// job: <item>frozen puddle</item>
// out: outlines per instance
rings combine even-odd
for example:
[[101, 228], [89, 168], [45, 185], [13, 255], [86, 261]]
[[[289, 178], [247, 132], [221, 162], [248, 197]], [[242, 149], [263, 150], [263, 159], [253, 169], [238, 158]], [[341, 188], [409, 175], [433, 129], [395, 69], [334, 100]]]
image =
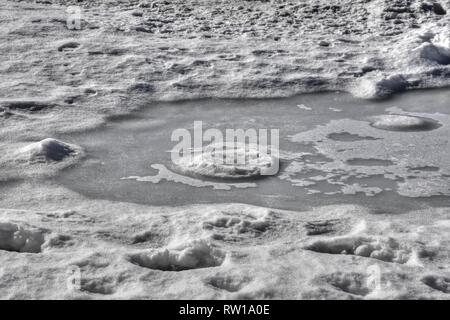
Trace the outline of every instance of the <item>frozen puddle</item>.
[[[398, 212], [426, 205], [448, 205], [450, 198], [450, 110], [448, 106], [450, 90], [430, 90], [407, 93], [384, 101], [358, 100], [345, 93], [326, 93], [305, 95], [283, 99], [247, 100], [207, 100], [149, 104], [131, 117], [113, 120], [102, 128], [86, 133], [60, 137], [64, 140], [82, 146], [88, 155], [84, 162], [65, 171], [57, 178], [58, 182], [89, 197], [157, 205], [184, 205], [198, 203], [240, 202], [263, 206], [297, 210], [318, 205], [342, 203], [355, 203], [369, 206], [381, 212]], [[193, 174], [182, 172], [171, 163], [170, 151], [176, 143], [170, 140], [173, 129], [182, 128], [192, 130], [194, 121], [202, 121], [205, 130], [209, 128], [226, 129], [274, 128], [280, 130], [280, 170], [277, 176], [238, 179], [202, 178]]]

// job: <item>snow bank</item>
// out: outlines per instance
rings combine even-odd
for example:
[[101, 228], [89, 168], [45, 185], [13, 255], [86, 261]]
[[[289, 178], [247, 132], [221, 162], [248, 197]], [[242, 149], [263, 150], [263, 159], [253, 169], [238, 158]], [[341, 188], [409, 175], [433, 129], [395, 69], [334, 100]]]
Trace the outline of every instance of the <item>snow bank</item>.
[[129, 258], [131, 262], [143, 267], [165, 271], [179, 271], [191, 269], [214, 267], [222, 264], [225, 257], [225, 253], [203, 240], [199, 240], [189, 243], [184, 249], [175, 249], [171, 250], [167, 249], [141, 253], [133, 255]]
[[34, 231], [25, 229], [21, 226], [13, 223], [5, 222], [0, 222], [0, 250], [23, 252], [37, 253], [41, 252], [41, 247], [45, 241], [44, 237], [42, 233], [38, 231]]

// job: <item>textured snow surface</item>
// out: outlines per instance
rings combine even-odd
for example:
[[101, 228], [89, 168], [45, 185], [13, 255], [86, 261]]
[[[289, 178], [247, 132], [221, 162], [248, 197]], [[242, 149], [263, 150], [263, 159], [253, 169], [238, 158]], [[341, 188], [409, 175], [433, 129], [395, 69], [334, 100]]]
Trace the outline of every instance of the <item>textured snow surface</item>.
[[[243, 298], [284, 299], [289, 298], [318, 299], [429, 298], [448, 299], [448, 267], [450, 256], [450, 212], [448, 208], [419, 210], [398, 215], [372, 212], [362, 207], [350, 205], [318, 207], [312, 210], [293, 212], [236, 204], [197, 205], [177, 208], [146, 206], [126, 203], [90, 200], [51, 185], [28, 183], [2, 193], [0, 201], [0, 232], [1, 298], [91, 298], [95, 299], [116, 298]], [[79, 285], [75, 287], [69, 285], [72, 281]]]
[[[0, 101], [1, 136], [45, 139], [57, 132], [100, 126], [108, 115], [117, 114], [149, 103], [153, 100], [171, 100], [210, 97], [270, 97], [324, 90], [345, 90], [364, 98], [380, 98], [406, 89], [444, 86], [449, 84], [449, 47], [447, 15], [420, 0], [410, 1], [375, 0], [341, 1], [184, 1], [69, 1], [57, 0], [41, 2], [1, 0], [0, 38], [2, 45]], [[68, 4], [81, 6], [81, 30], [68, 30], [66, 21]], [[439, 1], [445, 13], [449, 1]]]
[[[449, 0], [439, 2], [376, 0], [286, 1], [148, 0], [84, 1], [71, 0], [21, 1], [0, 0], [0, 299], [98, 299], [119, 298], [184, 299], [188, 298], [221, 299], [403, 299], [414, 298], [449, 299], [450, 285], [450, 212], [448, 208], [426, 208], [395, 215], [349, 204], [285, 211], [240, 204], [202, 204], [180, 207], [157, 207], [83, 197], [48, 180], [90, 153], [69, 141], [50, 138], [108, 125], [111, 117], [126, 115], [137, 108], [150, 107], [154, 101], [206, 98], [266, 98], [329, 90], [346, 91], [361, 99], [384, 99], [396, 93], [417, 88], [443, 87], [450, 84]], [[317, 154], [334, 159], [330, 162], [293, 162], [282, 178], [302, 186], [315, 182], [295, 179], [300, 168], [326, 174], [315, 179], [327, 179], [339, 185], [348, 178], [339, 172], [353, 163], [355, 176], [377, 175], [390, 168], [386, 177], [396, 182], [400, 194], [410, 197], [448, 195], [448, 152], [434, 148], [448, 133], [448, 116], [441, 114], [404, 113], [395, 109], [391, 114], [369, 121], [336, 120], [294, 136], [291, 142], [311, 142]], [[158, 176], [128, 178], [157, 183], [164, 180], [223, 190], [255, 187], [251, 182], [226, 183], [200, 180], [170, 171], [162, 165], [155, 164]], [[368, 158], [357, 158], [348, 144], [328, 138], [336, 133], [341, 140], [366, 137], [369, 130], [372, 135], [359, 145]], [[68, 5], [81, 6], [81, 30], [67, 29]], [[346, 183], [340, 192], [376, 195], [384, 190]], [[410, 141], [425, 139], [431, 149], [416, 151], [400, 135], [408, 131]], [[394, 158], [383, 152], [385, 139], [393, 137]], [[230, 173], [223, 168], [207, 167], [206, 175]], [[348, 135], [342, 132], [342, 126], [349, 128]], [[115, 143], [100, 147], [114, 149]]]

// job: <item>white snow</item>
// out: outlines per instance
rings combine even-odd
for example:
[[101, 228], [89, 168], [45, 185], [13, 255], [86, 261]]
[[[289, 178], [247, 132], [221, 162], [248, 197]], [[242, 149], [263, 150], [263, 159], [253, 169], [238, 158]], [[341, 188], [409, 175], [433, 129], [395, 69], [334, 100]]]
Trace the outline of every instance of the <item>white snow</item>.
[[406, 90], [408, 84], [404, 77], [400, 75], [394, 75], [386, 77], [381, 76], [375, 77], [371, 76], [369, 77], [365, 77], [358, 81], [354, 86], [350, 88], [350, 92], [356, 97], [366, 99], [374, 99], [385, 98], [395, 93], [401, 92]]
[[171, 250], [167, 249], [160, 250], [135, 254], [130, 257], [130, 261], [138, 265], [143, 267], [165, 271], [179, 271], [191, 269], [215, 267], [221, 265], [225, 257], [225, 253], [219, 249], [215, 248], [210, 244], [203, 240], [198, 240], [188, 244], [181, 248]]
[[20, 143], [3, 146], [6, 152], [0, 156], [0, 164], [3, 169], [3, 174], [0, 178], [6, 180], [22, 177], [27, 177], [50, 176], [54, 175], [60, 170], [76, 163], [84, 157], [84, 152], [82, 148], [76, 145], [67, 143], [51, 138], [47, 138], [40, 141], [31, 143]]
[[371, 124], [373, 127], [386, 130], [399, 131], [414, 131], [431, 130], [439, 126], [438, 122], [431, 119], [422, 118], [418, 117], [403, 115], [399, 115], [391, 114], [387, 115], [377, 116]]
[[39, 231], [35, 231], [26, 229], [18, 224], [7, 222], [0, 222], [0, 250], [23, 252], [38, 253], [41, 251], [41, 247], [45, 241], [43, 234]]
[[[203, 204], [179, 207], [159, 207], [84, 197], [45, 178], [79, 162], [85, 152], [66, 138], [70, 134], [113, 124], [110, 117], [123, 116], [140, 107], [151, 108], [154, 103], [199, 98], [269, 98], [331, 90], [347, 91], [362, 99], [381, 99], [406, 90], [449, 86], [450, 82], [450, 45], [448, 34], [448, 0], [430, 4], [421, 1], [355, 0], [291, 1], [140, 1], [136, 0], [75, 2], [82, 7], [81, 31], [67, 29], [67, 1], [2, 1], [0, 13], [2, 56], [0, 63], [0, 267], [0, 299], [318, 299], [449, 299], [450, 234], [448, 208], [428, 207], [396, 215], [375, 212], [365, 207], [342, 205], [309, 208], [300, 204], [296, 212], [237, 204]], [[448, 196], [450, 168], [448, 157], [449, 116], [444, 114], [396, 112], [377, 119], [337, 119], [310, 129], [292, 137], [291, 143], [310, 143], [316, 154], [332, 160], [311, 162], [294, 157], [280, 178], [298, 186], [312, 186], [324, 180], [334, 184], [340, 191], [375, 193], [392, 187], [375, 188], [351, 182], [351, 178], [383, 176], [395, 186], [399, 194], [407, 197]], [[249, 166], [226, 166], [197, 158], [178, 169], [184, 173], [217, 178], [255, 177], [274, 160], [249, 153]], [[254, 182], [231, 183], [202, 180], [176, 173], [156, 163], [157, 176], [129, 178], [154, 183], [164, 180], [219, 190], [256, 187]], [[369, 161], [391, 161], [393, 165], [352, 165], [346, 161], [362, 157]], [[328, 136], [345, 131], [354, 136], [374, 138], [335, 141]], [[312, 180], [296, 177], [299, 172], [318, 173]], [[115, 143], [101, 146], [111, 151]], [[414, 170], [430, 166], [438, 170]], [[357, 228], [361, 220], [365, 221], [365, 228]]]

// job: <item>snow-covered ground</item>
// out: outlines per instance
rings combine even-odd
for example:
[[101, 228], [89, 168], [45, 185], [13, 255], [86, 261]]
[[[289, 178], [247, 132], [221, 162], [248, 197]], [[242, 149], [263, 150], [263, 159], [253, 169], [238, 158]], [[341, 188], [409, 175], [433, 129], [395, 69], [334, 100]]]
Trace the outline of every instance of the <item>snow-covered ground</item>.
[[[158, 0], [74, 1], [14, 1], [0, 0], [0, 239], [0, 298], [178, 298], [301, 298], [305, 299], [450, 298], [450, 209], [432, 207], [402, 212], [376, 212], [360, 205], [337, 205], [287, 211], [241, 204], [197, 204], [180, 207], [148, 205], [97, 199], [76, 193], [51, 180], [65, 169], [82, 162], [89, 154], [82, 145], [54, 138], [104, 126], [114, 117], [126, 115], [139, 108], [151, 107], [154, 102], [201, 98], [268, 98], [331, 90], [346, 91], [361, 99], [381, 99], [406, 90], [448, 86], [450, 82], [449, 1], [434, 2], [389, 0], [279, 1]], [[418, 132], [440, 128], [431, 132], [447, 132], [448, 115], [436, 114], [433, 118], [397, 111], [398, 116], [386, 115], [372, 119], [374, 139], [360, 142], [368, 154], [379, 153], [381, 139], [388, 139], [393, 131], [411, 135], [409, 139], [429, 146], [421, 161], [412, 159], [411, 163], [423, 168], [426, 160], [436, 160], [447, 170], [445, 149], [433, 150], [433, 145], [448, 145], [445, 135], [427, 142]], [[358, 123], [343, 119], [323, 124], [291, 138], [314, 143], [333, 162], [309, 164], [311, 170], [330, 171], [342, 161], [356, 158], [353, 150], [338, 151], [339, 139], [324, 139], [345, 124], [354, 135], [366, 135]], [[416, 187], [405, 182], [399, 190], [407, 195], [423, 194], [428, 184], [444, 196], [448, 191], [447, 181], [433, 171], [420, 170]], [[69, 29], [67, 22], [74, 18], [72, 5], [81, 7], [80, 29]], [[410, 173], [402, 170], [402, 163], [395, 163], [392, 174], [406, 181]], [[405, 136], [392, 135], [395, 143], [407, 149]], [[103, 147], [113, 150], [116, 146], [112, 143]], [[299, 110], [307, 112], [309, 107], [302, 105]]]

